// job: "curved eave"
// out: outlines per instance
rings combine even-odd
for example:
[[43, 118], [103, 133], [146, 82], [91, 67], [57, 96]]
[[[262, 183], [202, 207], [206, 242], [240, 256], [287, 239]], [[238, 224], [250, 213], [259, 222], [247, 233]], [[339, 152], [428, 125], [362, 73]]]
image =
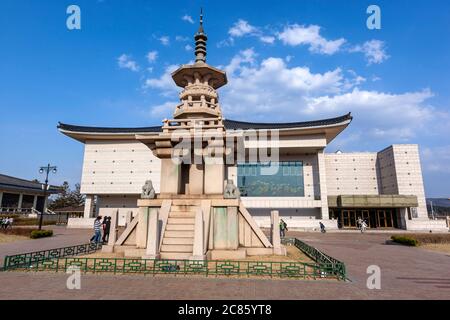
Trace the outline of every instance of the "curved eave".
[[117, 128], [95, 127], [88, 127], [76, 126], [60, 123], [58, 124], [58, 130], [63, 134], [83, 143], [87, 140], [134, 140], [136, 135], [136, 134], [157, 135], [161, 132], [161, 127], [128, 128]]
[[[286, 123], [255, 123], [230, 120], [224, 120], [226, 130], [278, 130], [281, 135], [290, 136], [301, 135], [324, 134], [327, 140], [327, 143], [331, 142], [334, 138], [348, 126], [352, 120], [352, 115], [350, 113], [339, 117], [320, 120]], [[144, 137], [144, 135], [146, 139], [158, 136], [162, 131], [162, 127], [122, 128], [88, 127], [77, 126], [59, 123], [58, 130], [62, 133], [74, 139], [84, 143], [87, 140], [135, 140], [137, 136]]]
[[236, 130], [254, 130], [258, 131], [265, 130], [278, 130], [280, 135], [285, 136], [307, 135], [324, 134], [328, 144], [347, 127], [351, 122], [353, 118], [350, 113], [339, 117], [320, 120], [302, 122], [282, 123], [256, 123], [244, 122], [229, 120], [224, 120], [227, 130], [235, 129]]

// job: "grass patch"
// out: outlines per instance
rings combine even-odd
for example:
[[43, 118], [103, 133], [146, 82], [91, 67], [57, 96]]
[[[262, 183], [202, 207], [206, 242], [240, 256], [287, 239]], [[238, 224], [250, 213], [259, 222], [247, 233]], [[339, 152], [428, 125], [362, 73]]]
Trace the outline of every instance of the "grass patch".
[[20, 240], [24, 240], [28, 239], [28, 237], [19, 235], [12, 235], [8, 234], [0, 233], [0, 243], [5, 243], [12, 242]]
[[8, 235], [12, 235], [21, 236], [30, 237], [32, 231], [37, 229], [33, 228], [30, 228], [26, 227], [16, 228], [12, 227], [14, 228], [2, 229], [0, 229], [0, 234]]
[[392, 241], [406, 245], [413, 246], [421, 246], [431, 244], [450, 244], [450, 234], [442, 234], [423, 233], [419, 234], [405, 234], [393, 235], [391, 238]]
[[[22, 214], [1, 214], [0, 218], [4, 218], [6, 217], [13, 218], [13, 226], [32, 226], [39, 225], [39, 218], [30, 218], [26, 217]], [[54, 225], [57, 223], [54, 221], [46, 221], [44, 220], [42, 224], [43, 225]]]
[[38, 230], [35, 228], [30, 228], [26, 227], [14, 228], [14, 227], [10, 229], [0, 229], [0, 235], [5, 236], [3, 237], [11, 236], [15, 236], [24, 237], [35, 239], [45, 237], [49, 237], [53, 235], [53, 230]]

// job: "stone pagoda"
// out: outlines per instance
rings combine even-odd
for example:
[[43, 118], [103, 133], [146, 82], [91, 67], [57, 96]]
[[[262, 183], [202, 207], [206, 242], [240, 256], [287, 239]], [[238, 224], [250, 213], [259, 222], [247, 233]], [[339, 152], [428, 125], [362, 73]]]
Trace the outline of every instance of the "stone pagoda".
[[[143, 188], [141, 199], [138, 200], [139, 214], [127, 226], [124, 232], [117, 239], [114, 234], [103, 251], [116, 252], [124, 251], [126, 256], [140, 256], [153, 259], [233, 259], [244, 258], [248, 255], [260, 255], [285, 254], [280, 244], [278, 222], [278, 214], [275, 210], [272, 215], [272, 241], [270, 241], [258, 226], [241, 201], [238, 189], [226, 176], [226, 156], [234, 156], [236, 148], [225, 146], [227, 132], [224, 126], [217, 89], [227, 84], [227, 77], [225, 72], [206, 64], [207, 48], [207, 36], [203, 27], [203, 17], [201, 13], [199, 29], [195, 35], [195, 63], [191, 65], [184, 65], [171, 74], [174, 82], [183, 89], [180, 94], [180, 104], [175, 107], [173, 118], [163, 120], [162, 131], [158, 134], [136, 134], [135, 138], [148, 146], [152, 153], [161, 160], [161, 172], [160, 193], [156, 194], [149, 180]], [[118, 218], [113, 216], [113, 228]]]

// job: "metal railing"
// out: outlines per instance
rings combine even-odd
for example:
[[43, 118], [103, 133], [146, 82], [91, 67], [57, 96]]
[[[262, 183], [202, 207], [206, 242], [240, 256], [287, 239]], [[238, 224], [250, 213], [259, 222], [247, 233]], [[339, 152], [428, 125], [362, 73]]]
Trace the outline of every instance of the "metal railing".
[[0, 207], [0, 214], [28, 214], [33, 213], [34, 208], [26, 208], [8, 207]]
[[66, 257], [71, 257], [83, 254], [88, 254], [96, 251], [102, 248], [102, 243], [90, 243], [88, 244], [82, 244], [73, 246], [33, 252], [19, 254], [5, 257], [3, 269], [6, 270], [33, 266], [34, 264], [38, 264], [43, 262]]
[[316, 248], [309, 245], [296, 238], [286, 238], [282, 240], [285, 243], [290, 243], [296, 247], [304, 253], [310, 258], [317, 263], [321, 265], [331, 265], [331, 272], [335, 273], [344, 280], [347, 278], [345, 264], [342, 262], [322, 252]]
[[347, 279], [345, 267], [343, 263], [296, 239], [288, 239], [285, 243], [291, 243], [311, 258], [315, 263], [296, 262], [249, 261], [215, 260], [191, 260], [159, 259], [123, 258], [103, 258], [73, 257], [80, 254], [88, 254], [101, 248], [100, 244], [90, 244], [10, 256], [5, 257], [3, 270], [62, 271], [75, 267], [79, 268], [82, 273], [102, 273], [125, 274], [131, 273], [150, 274], [198, 275], [211, 276], [240, 276], [283, 277], [307, 279], [328, 278], [343, 280]]
[[242, 276], [283, 277], [307, 279], [328, 278], [335, 278], [339, 280], [346, 279], [336, 275], [337, 273], [332, 270], [333, 266], [326, 264], [311, 264], [299, 262], [272, 262], [250, 261], [211, 260], [197, 261], [193, 260], [149, 259], [117, 258], [73, 258], [65, 258], [43, 259], [30, 264], [13, 267], [7, 265], [3, 266], [5, 271], [10, 270], [51, 271], [60, 271], [64, 272], [70, 268], [77, 268], [84, 273], [101, 273], [124, 274], [132, 273], [147, 274], [201, 275], [208, 276]]

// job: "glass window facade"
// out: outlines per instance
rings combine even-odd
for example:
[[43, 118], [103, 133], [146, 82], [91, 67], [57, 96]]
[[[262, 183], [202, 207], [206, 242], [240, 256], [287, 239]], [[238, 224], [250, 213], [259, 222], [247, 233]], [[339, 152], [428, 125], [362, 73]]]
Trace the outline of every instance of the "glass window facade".
[[269, 164], [257, 163], [242, 163], [237, 165], [238, 177], [238, 187], [242, 196], [247, 197], [304, 197], [304, 191], [303, 164], [301, 161], [293, 161], [291, 162], [278, 162]]

